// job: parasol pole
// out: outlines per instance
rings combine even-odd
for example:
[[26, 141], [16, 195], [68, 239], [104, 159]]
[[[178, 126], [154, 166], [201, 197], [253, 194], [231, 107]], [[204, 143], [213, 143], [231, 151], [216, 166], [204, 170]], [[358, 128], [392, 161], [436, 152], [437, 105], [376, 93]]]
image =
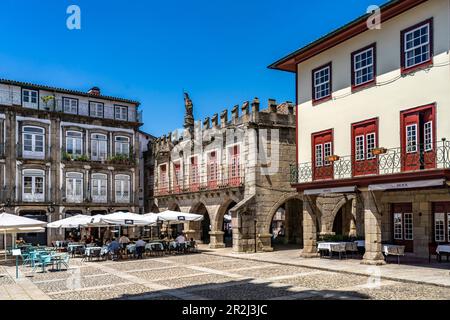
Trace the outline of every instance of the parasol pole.
[[7, 246], [6, 239], [7, 241], [6, 236], [6, 228], [4, 231], [4, 243], [5, 257], [5, 261], [7, 261]]

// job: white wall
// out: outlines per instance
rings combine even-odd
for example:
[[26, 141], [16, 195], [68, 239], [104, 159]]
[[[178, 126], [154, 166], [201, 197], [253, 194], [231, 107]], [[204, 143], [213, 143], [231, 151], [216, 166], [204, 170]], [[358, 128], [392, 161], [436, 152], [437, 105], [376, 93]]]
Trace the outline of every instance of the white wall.
[[[311, 134], [328, 129], [334, 129], [334, 153], [341, 156], [351, 155], [351, 124], [357, 122], [379, 117], [379, 146], [389, 148], [400, 147], [400, 111], [432, 103], [437, 103], [437, 140], [446, 137], [450, 141], [450, 73], [449, 60], [450, 26], [449, 19], [450, 13], [449, 0], [431, 0], [384, 23], [381, 30], [370, 30], [351, 39], [298, 65], [298, 139], [299, 163], [311, 162]], [[434, 67], [427, 71], [419, 71], [412, 75], [400, 78], [400, 31], [432, 17], [434, 18]], [[377, 86], [353, 93], [351, 91], [351, 53], [375, 42], [377, 43]], [[333, 65], [333, 100], [312, 106], [311, 71], [316, 68], [331, 61]], [[380, 85], [397, 78], [399, 79], [389, 84]]]

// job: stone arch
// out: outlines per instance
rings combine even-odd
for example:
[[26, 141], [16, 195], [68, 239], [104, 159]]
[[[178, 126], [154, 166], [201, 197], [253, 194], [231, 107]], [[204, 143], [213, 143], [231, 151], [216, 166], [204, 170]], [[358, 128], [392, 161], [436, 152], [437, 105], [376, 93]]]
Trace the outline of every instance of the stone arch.
[[266, 231], [270, 226], [273, 217], [278, 209], [285, 203], [291, 200], [297, 199], [303, 202], [303, 196], [302, 196], [298, 194], [294, 194], [288, 193], [290, 194], [285, 194], [281, 196], [277, 202], [272, 206], [265, 218], [264, 224], [263, 226]]
[[154, 203], [151, 208], [150, 212], [153, 213], [159, 213], [160, 211], [158, 206]]
[[172, 211], [176, 211], [181, 212], [180, 206], [177, 202], [173, 202], [169, 204], [168, 209], [168, 210]]
[[210, 242], [211, 221], [211, 216], [207, 206], [201, 201], [192, 206], [189, 212], [192, 213], [201, 214], [205, 217], [202, 221], [196, 222], [189, 222], [189, 228], [192, 234], [192, 237], [197, 240], [204, 244], [209, 244]]
[[221, 231], [222, 229], [223, 220], [227, 210], [231, 208], [228, 207], [233, 203], [237, 204], [241, 201], [240, 200], [234, 197], [229, 197], [223, 202], [217, 210], [212, 224], [213, 230], [217, 231]]
[[344, 195], [334, 207], [326, 222], [329, 225], [323, 226], [327, 233], [330, 232], [339, 235], [349, 236], [352, 232], [352, 229], [357, 229], [356, 228], [356, 217], [353, 216], [351, 207], [353, 199], [355, 199], [355, 195]]
[[225, 222], [225, 217], [226, 213], [240, 202], [239, 199], [232, 197], [228, 197], [217, 210], [212, 225], [212, 232], [215, 232], [217, 234], [221, 234], [223, 246], [233, 246], [233, 232], [238, 232], [238, 227], [232, 225], [232, 229], [228, 228], [232, 222], [230, 221]]

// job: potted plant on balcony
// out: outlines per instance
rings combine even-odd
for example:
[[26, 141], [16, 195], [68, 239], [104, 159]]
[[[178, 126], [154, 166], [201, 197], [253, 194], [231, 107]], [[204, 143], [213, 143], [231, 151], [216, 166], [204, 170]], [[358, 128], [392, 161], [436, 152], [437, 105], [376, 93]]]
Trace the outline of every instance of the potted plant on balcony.
[[89, 160], [89, 159], [88, 155], [84, 154], [79, 156], [78, 156], [76, 160], [82, 162], [88, 162]]
[[71, 154], [66, 152], [67, 151], [63, 151], [62, 154], [62, 160], [65, 161], [74, 161], [74, 160]]
[[54, 102], [55, 101], [55, 97], [51, 95], [46, 95], [48, 96], [42, 96], [41, 99], [42, 101], [45, 105], [45, 110], [51, 111], [50, 110], [49, 102], [52, 101]]

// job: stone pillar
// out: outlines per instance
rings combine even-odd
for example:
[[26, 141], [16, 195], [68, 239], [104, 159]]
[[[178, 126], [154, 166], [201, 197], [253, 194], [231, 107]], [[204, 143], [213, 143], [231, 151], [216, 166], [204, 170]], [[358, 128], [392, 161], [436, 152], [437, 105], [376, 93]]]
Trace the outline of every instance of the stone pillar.
[[274, 249], [272, 248], [271, 243], [272, 234], [266, 233], [264, 234], [258, 234], [259, 242], [259, 247], [258, 249], [262, 250], [264, 252], [273, 252]]
[[357, 237], [358, 233], [356, 222], [357, 220], [357, 206], [356, 197], [351, 199], [351, 212], [350, 229], [349, 236], [353, 237]]
[[225, 248], [224, 239], [224, 232], [222, 231], [211, 231], [210, 233], [209, 231], [210, 237], [210, 242], [209, 246], [212, 250], [213, 249]]
[[317, 198], [316, 196], [305, 196], [303, 204], [303, 251], [301, 256], [305, 258], [312, 258], [318, 256], [317, 247], [317, 219], [315, 211], [316, 207], [315, 202]]
[[378, 210], [376, 200], [376, 194], [370, 191], [362, 191], [362, 197], [364, 205], [364, 212], [365, 234], [365, 254], [363, 258], [362, 264], [373, 265], [381, 265], [385, 264], [384, 256], [382, 255], [382, 251], [381, 220], [381, 216]]

